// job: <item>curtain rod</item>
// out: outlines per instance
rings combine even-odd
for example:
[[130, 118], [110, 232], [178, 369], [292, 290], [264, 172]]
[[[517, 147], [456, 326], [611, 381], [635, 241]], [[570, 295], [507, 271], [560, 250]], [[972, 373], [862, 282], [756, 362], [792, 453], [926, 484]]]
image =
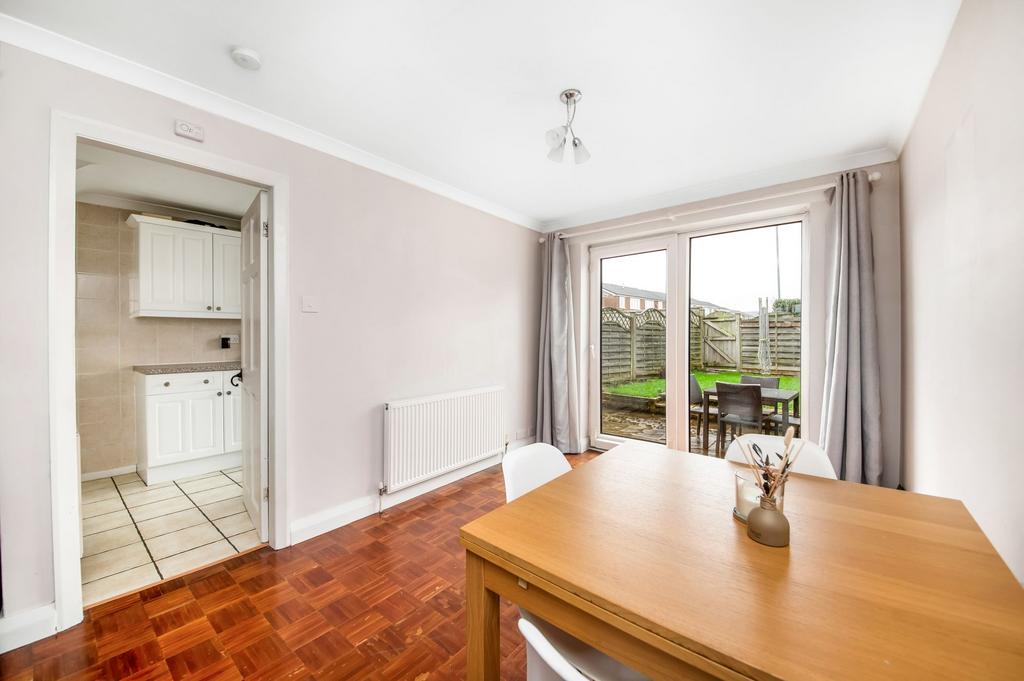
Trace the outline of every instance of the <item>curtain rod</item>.
[[[559, 231], [553, 234], [559, 238], [583, 236], [663, 221], [674, 222], [680, 218], [717, 210], [812, 192], [834, 190], [836, 186], [835, 181], [760, 197], [702, 208], [630, 222], [594, 228], [568, 234]], [[868, 179], [871, 184], [883, 176], [880, 171], [874, 171], [868, 174]], [[538, 244], [546, 243], [547, 236], [538, 237]]]

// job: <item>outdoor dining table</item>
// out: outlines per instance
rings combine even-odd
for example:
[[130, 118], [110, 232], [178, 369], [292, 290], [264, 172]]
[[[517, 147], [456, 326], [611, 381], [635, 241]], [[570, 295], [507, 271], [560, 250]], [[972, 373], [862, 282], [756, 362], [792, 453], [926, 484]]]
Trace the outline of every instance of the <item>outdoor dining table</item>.
[[[782, 430], [785, 431], [790, 426], [790, 415], [798, 413], [799, 405], [799, 391], [787, 389], [776, 389], [761, 387], [762, 404], [769, 406], [780, 406], [783, 424]], [[711, 387], [703, 391], [703, 429], [702, 433], [703, 449], [707, 453], [709, 446], [709, 422], [711, 397], [717, 398], [717, 387]]]

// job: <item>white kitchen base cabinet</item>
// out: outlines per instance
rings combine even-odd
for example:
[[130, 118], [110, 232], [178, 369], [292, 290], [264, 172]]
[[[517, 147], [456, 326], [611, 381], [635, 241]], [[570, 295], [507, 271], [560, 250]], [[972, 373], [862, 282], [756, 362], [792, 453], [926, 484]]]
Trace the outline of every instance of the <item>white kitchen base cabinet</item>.
[[165, 317], [241, 319], [240, 232], [140, 215], [131, 215], [127, 222], [138, 229], [137, 270], [129, 279], [129, 311], [133, 317]]
[[240, 390], [230, 385], [230, 379], [237, 371], [161, 374], [136, 374], [138, 472], [147, 485], [239, 466], [241, 462]]

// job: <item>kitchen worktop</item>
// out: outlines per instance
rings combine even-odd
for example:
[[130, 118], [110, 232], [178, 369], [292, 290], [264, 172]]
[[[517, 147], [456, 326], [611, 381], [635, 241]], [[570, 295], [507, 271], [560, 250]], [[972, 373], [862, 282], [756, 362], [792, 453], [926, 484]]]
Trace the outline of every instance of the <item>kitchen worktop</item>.
[[133, 367], [133, 371], [146, 375], [155, 375], [189, 373], [224, 371], [239, 371], [241, 367], [240, 361], [194, 363], [186, 363], [151, 365], [137, 365]]

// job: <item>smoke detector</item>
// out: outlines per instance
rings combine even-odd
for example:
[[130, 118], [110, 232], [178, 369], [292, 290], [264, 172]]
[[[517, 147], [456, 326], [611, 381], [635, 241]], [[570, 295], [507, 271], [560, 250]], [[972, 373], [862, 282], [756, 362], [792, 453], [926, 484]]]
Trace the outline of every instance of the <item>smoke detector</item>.
[[255, 71], [260, 69], [261, 65], [261, 58], [258, 52], [252, 49], [243, 47], [235, 47], [230, 53], [233, 60], [236, 64], [245, 69]]

